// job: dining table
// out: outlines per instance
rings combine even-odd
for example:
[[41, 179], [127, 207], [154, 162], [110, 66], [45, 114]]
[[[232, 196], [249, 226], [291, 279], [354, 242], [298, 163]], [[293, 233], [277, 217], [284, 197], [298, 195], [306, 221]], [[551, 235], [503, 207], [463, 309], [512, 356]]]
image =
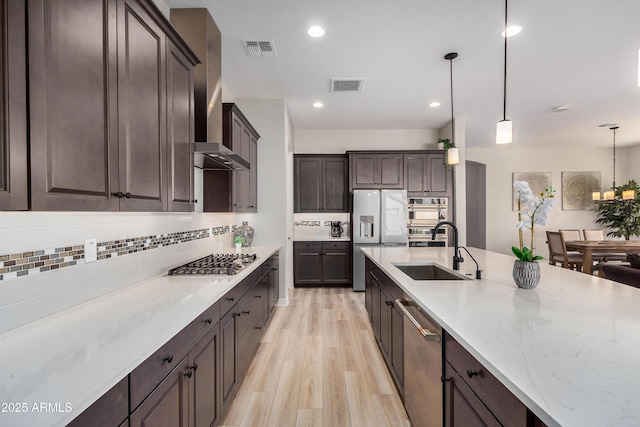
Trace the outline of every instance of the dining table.
[[573, 240], [571, 241], [565, 241], [565, 247], [567, 251], [577, 251], [581, 253], [583, 257], [583, 267], [582, 271], [587, 274], [593, 274], [593, 254], [604, 253], [640, 253], [640, 240], [609, 240], [599, 241], [577, 240]]

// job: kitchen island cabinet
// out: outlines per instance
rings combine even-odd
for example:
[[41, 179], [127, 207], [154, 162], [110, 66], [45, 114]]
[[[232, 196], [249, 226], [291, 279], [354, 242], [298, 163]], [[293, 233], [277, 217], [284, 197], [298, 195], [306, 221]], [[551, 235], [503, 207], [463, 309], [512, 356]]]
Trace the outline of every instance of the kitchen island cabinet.
[[192, 145], [193, 98], [192, 67], [198, 61], [151, 0], [72, 0], [61, 2], [36, 0], [27, 2], [28, 23], [30, 140], [31, 166], [31, 202], [33, 210], [119, 211], [143, 211], [192, 210]]
[[[637, 308], [640, 303], [640, 289], [541, 263], [541, 282], [534, 290], [518, 289], [512, 278], [513, 257], [469, 247], [484, 273], [482, 280], [413, 280], [393, 264], [437, 264], [451, 269], [453, 248], [391, 248], [371, 247], [362, 250], [374, 266], [384, 272], [402, 291], [443, 328], [446, 339], [444, 352], [445, 380], [454, 379], [448, 389], [457, 400], [449, 402], [455, 418], [469, 416], [469, 420], [492, 420], [503, 425], [594, 426], [635, 426], [640, 418], [640, 398], [634, 391], [634, 384], [640, 382], [640, 372], [635, 362], [640, 356], [636, 331], [640, 328]], [[459, 273], [474, 278], [475, 263], [463, 262]]]
[[294, 212], [298, 213], [335, 212], [349, 212], [348, 191], [348, 158], [344, 155], [301, 155], [294, 155]]
[[1, 0], [0, 5], [0, 53], [3, 66], [0, 69], [0, 210], [28, 210], [28, 172], [27, 149], [27, 106], [26, 57], [25, 4], [24, 0]]

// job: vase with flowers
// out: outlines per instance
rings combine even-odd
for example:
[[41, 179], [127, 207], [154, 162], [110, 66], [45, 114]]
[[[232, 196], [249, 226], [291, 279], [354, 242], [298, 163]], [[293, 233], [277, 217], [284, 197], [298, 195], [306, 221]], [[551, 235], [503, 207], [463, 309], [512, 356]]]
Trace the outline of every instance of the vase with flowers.
[[[518, 228], [519, 240], [519, 246], [512, 246], [512, 251], [518, 259], [514, 262], [513, 277], [515, 282], [520, 288], [530, 289], [534, 288], [538, 285], [540, 278], [540, 268], [537, 261], [544, 258], [542, 256], [534, 254], [534, 249], [535, 225], [545, 226], [548, 214], [553, 206], [555, 201], [554, 196], [555, 190], [550, 186], [546, 188], [537, 196], [535, 195], [526, 181], [516, 181], [514, 186], [518, 199], [518, 222], [515, 226]], [[523, 232], [525, 229], [530, 231], [530, 247], [525, 247]]]

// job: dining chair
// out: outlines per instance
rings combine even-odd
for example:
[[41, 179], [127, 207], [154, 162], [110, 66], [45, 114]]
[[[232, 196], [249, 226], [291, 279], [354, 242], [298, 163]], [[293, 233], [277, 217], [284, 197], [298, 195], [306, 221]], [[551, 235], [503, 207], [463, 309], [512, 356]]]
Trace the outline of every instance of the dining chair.
[[549, 263], [555, 266], [558, 262], [564, 268], [581, 271], [583, 263], [583, 259], [582, 254], [567, 253], [564, 242], [564, 239], [561, 232], [546, 231], [547, 237], [547, 242], [549, 250]]
[[581, 232], [579, 229], [560, 229], [559, 232], [562, 233], [562, 238], [563, 236], [564, 241], [583, 240]]
[[[626, 261], [627, 254], [622, 253], [602, 253], [593, 255], [594, 261], [599, 261], [603, 262], [612, 261]], [[605, 234], [603, 229], [583, 229], [585, 240], [590, 241], [605, 241]]]

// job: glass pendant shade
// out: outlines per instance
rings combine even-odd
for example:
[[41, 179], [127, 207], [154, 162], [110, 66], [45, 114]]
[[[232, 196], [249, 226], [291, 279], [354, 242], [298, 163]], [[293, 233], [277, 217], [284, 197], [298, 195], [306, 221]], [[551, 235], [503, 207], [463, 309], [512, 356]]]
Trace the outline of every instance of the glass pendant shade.
[[627, 190], [622, 192], [622, 199], [625, 200], [630, 200], [635, 199], [635, 191], [633, 190]]
[[502, 120], [497, 123], [496, 132], [496, 144], [508, 144], [512, 142], [512, 122], [509, 120]]
[[452, 147], [447, 150], [447, 163], [450, 165], [454, 165], [459, 164], [459, 149], [456, 147]]
[[603, 197], [604, 200], [614, 200], [615, 196], [615, 192], [613, 190], [609, 190], [604, 192]]
[[595, 201], [599, 201], [601, 196], [600, 192], [599, 191], [597, 192], [592, 192], [592, 200]]

